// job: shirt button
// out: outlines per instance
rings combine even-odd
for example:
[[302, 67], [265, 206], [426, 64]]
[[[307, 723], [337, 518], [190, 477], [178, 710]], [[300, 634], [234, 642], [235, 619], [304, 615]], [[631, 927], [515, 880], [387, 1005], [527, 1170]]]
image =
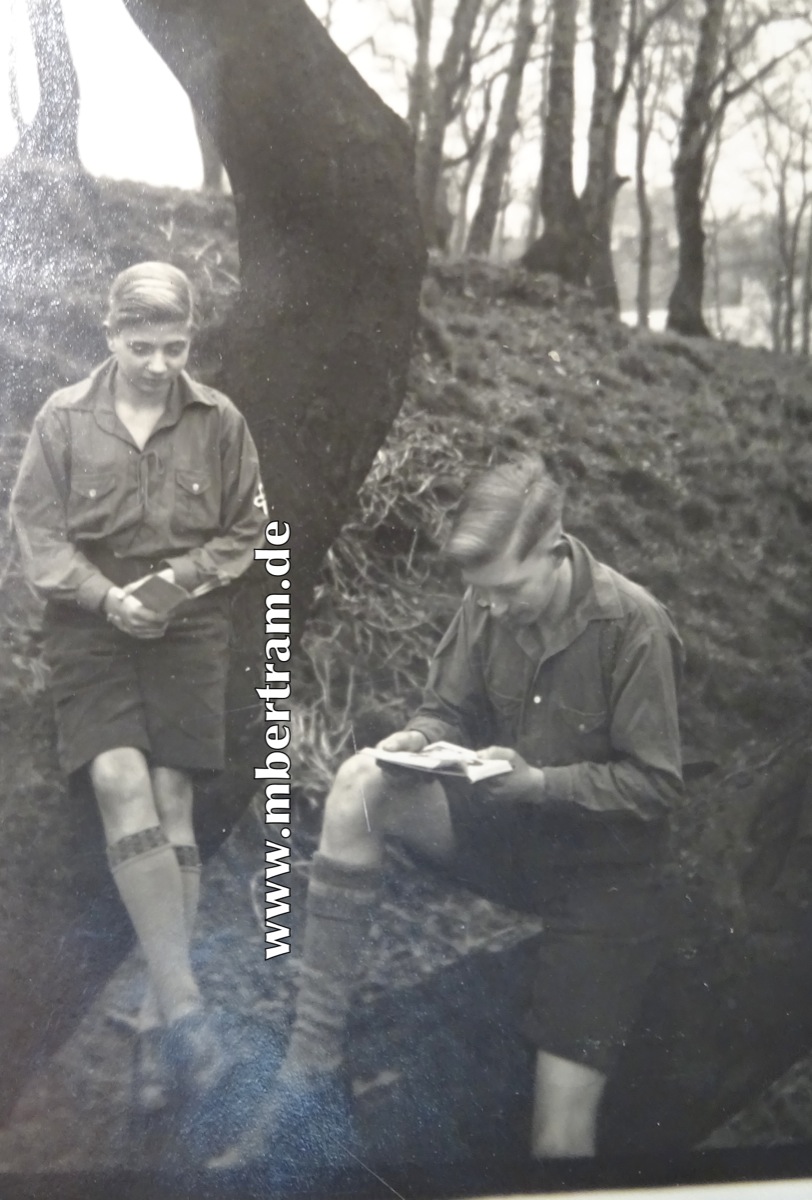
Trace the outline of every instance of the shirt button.
[[192, 490], [195, 492], [199, 491], [199, 486], [200, 486], [196, 481], [192, 486]]
[[533, 696], [533, 704], [537, 704], [541, 703], [542, 696], [538, 695]]
[[91, 488], [88, 493], [91, 498], [95, 498], [97, 493], [96, 489], [95, 488]]

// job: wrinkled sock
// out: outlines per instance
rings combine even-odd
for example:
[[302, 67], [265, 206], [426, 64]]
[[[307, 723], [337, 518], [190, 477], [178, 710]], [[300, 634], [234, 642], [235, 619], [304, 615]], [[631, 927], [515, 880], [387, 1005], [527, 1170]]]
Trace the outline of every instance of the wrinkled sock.
[[[174, 852], [180, 868], [185, 925], [189, 944], [191, 944], [199, 902], [201, 882], [201, 863], [197, 845], [174, 844]], [[162, 1023], [161, 1010], [153, 984], [148, 976], [146, 990], [139, 1010], [138, 1021], [139, 1032], [154, 1028]]]
[[377, 909], [381, 877], [380, 868], [348, 866], [319, 853], [314, 856], [306, 904], [307, 915], [301, 966], [301, 979], [292, 1034], [282, 1069], [283, 1076], [337, 1069], [343, 1061], [346, 1029], [350, 1008], [363, 967], [363, 956], [373, 918]]
[[128, 912], [146, 960], [163, 1018], [167, 1021], [175, 1019], [200, 1006], [200, 993], [192, 972], [189, 957], [181, 873], [175, 851], [157, 825], [119, 840], [107, 849], [109, 863], [122, 900]]

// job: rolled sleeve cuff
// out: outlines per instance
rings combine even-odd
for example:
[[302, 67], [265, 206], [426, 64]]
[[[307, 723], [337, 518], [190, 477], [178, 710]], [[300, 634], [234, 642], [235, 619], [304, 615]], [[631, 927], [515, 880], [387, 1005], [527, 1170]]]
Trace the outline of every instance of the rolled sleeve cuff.
[[190, 592], [194, 591], [200, 581], [198, 569], [187, 555], [175, 557], [167, 557], [164, 561], [166, 566], [173, 570], [176, 584]]
[[574, 782], [572, 769], [568, 767], [552, 767], [544, 766], [543, 771], [544, 786], [543, 791], [543, 799], [565, 803], [572, 803], [575, 798]]
[[427, 739], [427, 745], [441, 740], [459, 742], [459, 731], [434, 718], [417, 716], [406, 724], [405, 729], [421, 732]]
[[111, 581], [100, 573], [91, 576], [82, 582], [76, 592], [76, 601], [81, 607], [91, 611], [100, 611], [109, 590], [114, 586]]

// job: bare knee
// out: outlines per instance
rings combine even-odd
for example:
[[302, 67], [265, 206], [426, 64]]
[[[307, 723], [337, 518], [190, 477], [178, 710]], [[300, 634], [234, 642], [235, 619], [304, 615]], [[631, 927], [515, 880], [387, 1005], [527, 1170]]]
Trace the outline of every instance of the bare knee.
[[153, 767], [150, 772], [155, 805], [161, 827], [169, 840], [177, 844], [192, 844], [194, 840], [192, 813], [193, 809], [193, 788], [192, 781], [188, 774], [176, 769], [165, 767]]
[[338, 770], [325, 805], [321, 847], [322, 851], [336, 857], [346, 858], [367, 857], [363, 847], [368, 843], [379, 842], [384, 832], [381, 816], [381, 807], [385, 789], [381, 769], [368, 754], [356, 754], [345, 762]]
[[531, 1152], [536, 1157], [593, 1156], [595, 1151], [598, 1108], [606, 1083], [606, 1076], [592, 1068], [539, 1050], [536, 1062], [535, 1090]]
[[141, 750], [129, 747], [123, 747], [104, 752], [91, 761], [89, 772], [99, 807], [108, 843], [157, 824], [157, 815], [147, 763]]

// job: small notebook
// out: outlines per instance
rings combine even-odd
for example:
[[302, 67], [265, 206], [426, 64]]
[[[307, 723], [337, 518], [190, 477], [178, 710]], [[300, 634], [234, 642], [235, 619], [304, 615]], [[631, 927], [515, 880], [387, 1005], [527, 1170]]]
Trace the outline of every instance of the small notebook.
[[128, 594], [139, 600], [143, 605], [159, 615], [167, 616], [181, 603], [190, 598], [190, 594], [183, 588], [162, 576], [156, 575], [150, 575]]
[[467, 779], [473, 783], [510, 772], [513, 766], [507, 759], [482, 759], [474, 751], [447, 742], [437, 742], [428, 745], [419, 752], [372, 750], [376, 761], [418, 771]]

